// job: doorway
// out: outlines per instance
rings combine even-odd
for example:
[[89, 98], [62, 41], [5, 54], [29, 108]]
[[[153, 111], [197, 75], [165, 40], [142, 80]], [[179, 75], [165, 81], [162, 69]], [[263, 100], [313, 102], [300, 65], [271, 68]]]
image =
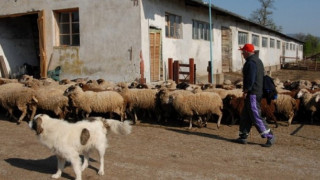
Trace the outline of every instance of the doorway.
[[15, 15], [4, 17], [0, 17], [0, 54], [5, 60], [5, 62], [8, 68], [9, 78], [18, 78], [22, 76], [20, 75], [26, 74], [34, 76], [36, 78], [40, 78], [40, 55], [39, 40], [38, 17], [38, 13], [29, 14]]

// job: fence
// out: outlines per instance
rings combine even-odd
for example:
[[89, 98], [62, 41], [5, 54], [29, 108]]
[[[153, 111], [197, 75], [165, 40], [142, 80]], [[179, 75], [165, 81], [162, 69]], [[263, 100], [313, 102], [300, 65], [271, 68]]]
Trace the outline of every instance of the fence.
[[181, 82], [187, 82], [191, 84], [195, 84], [196, 80], [196, 64], [194, 64], [194, 59], [192, 58], [189, 59], [189, 64], [181, 64], [178, 59], [177, 61], [176, 59], [174, 62], [172, 58], [168, 58], [168, 63], [169, 79], [170, 79], [174, 80], [177, 84]]

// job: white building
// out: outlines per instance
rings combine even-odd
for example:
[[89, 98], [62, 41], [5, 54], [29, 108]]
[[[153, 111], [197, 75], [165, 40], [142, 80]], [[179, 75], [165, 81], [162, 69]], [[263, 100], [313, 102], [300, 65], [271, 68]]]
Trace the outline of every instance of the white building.
[[[107, 80], [117, 81], [131, 81], [140, 78], [140, 61], [144, 61], [144, 76], [148, 82], [162, 80], [167, 72], [167, 62], [169, 57], [187, 63], [189, 58], [194, 58], [197, 69], [197, 76], [204, 76], [208, 74], [207, 68], [210, 57], [209, 24], [208, 5], [194, 0], [96, 0], [92, 1], [84, 0], [57, 0], [53, 1], [35, 0], [9, 0], [0, 2], [0, 55], [4, 59], [3, 63], [12, 76], [19, 74], [19, 67], [26, 63], [40, 68], [39, 73], [41, 77], [46, 77], [48, 70], [52, 70], [59, 66], [61, 67], [60, 79], [86, 77], [93, 79], [103, 78]], [[303, 55], [303, 42], [251, 22], [240, 16], [217, 7], [212, 6], [213, 41], [212, 45], [213, 53], [213, 65], [215, 82], [222, 82], [224, 72], [240, 71], [244, 62], [238, 49], [245, 43], [253, 43], [259, 52], [259, 56], [263, 60], [266, 70], [280, 69], [280, 56], [302, 59]], [[293, 60], [289, 58], [285, 61]]]

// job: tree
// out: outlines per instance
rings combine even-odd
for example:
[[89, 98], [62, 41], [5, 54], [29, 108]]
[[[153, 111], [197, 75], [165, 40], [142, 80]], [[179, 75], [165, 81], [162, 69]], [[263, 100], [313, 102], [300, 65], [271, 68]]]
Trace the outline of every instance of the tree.
[[256, 23], [271, 29], [281, 32], [282, 31], [282, 27], [276, 25], [271, 17], [271, 15], [274, 13], [270, 10], [273, 9], [275, 9], [274, 4], [273, 6], [274, 0], [257, 0], [261, 3], [261, 7], [258, 9], [252, 12], [252, 13], [249, 19], [250, 20]]
[[293, 37], [299, 40], [305, 42], [303, 52], [304, 56], [308, 56], [307, 57], [315, 54], [320, 53], [320, 38], [312, 35], [310, 34], [298, 33], [299, 34], [295, 34], [291, 37]]

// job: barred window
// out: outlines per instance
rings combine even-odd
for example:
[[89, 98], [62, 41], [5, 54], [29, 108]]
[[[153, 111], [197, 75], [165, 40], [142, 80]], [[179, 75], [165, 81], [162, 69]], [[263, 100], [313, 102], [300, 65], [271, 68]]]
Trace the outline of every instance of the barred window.
[[203, 22], [195, 20], [193, 20], [193, 27], [192, 38], [195, 39], [199, 39], [208, 40], [209, 42], [210, 38], [210, 24], [208, 23]]
[[244, 32], [238, 32], [238, 44], [240, 45], [248, 43], [248, 33]]
[[166, 25], [165, 28], [166, 37], [173, 38], [181, 39], [182, 37], [182, 31], [181, 16], [174, 15], [172, 14], [166, 13], [165, 16]]
[[275, 46], [275, 40], [274, 39], [270, 39], [270, 48], [274, 48]]
[[69, 10], [71, 11], [56, 12], [56, 14], [58, 18], [58, 25], [59, 33], [58, 31], [59, 37], [59, 45], [79, 46], [80, 44], [80, 37], [79, 18], [79, 14], [78, 10]]
[[260, 42], [259, 41], [260, 39], [258, 35], [252, 34], [252, 44], [257, 47], [259, 47]]
[[281, 44], [279, 39], [278, 41], [277, 39], [277, 49], [280, 49], [280, 44]]
[[268, 47], [268, 38], [264, 37], [262, 37], [262, 47]]

